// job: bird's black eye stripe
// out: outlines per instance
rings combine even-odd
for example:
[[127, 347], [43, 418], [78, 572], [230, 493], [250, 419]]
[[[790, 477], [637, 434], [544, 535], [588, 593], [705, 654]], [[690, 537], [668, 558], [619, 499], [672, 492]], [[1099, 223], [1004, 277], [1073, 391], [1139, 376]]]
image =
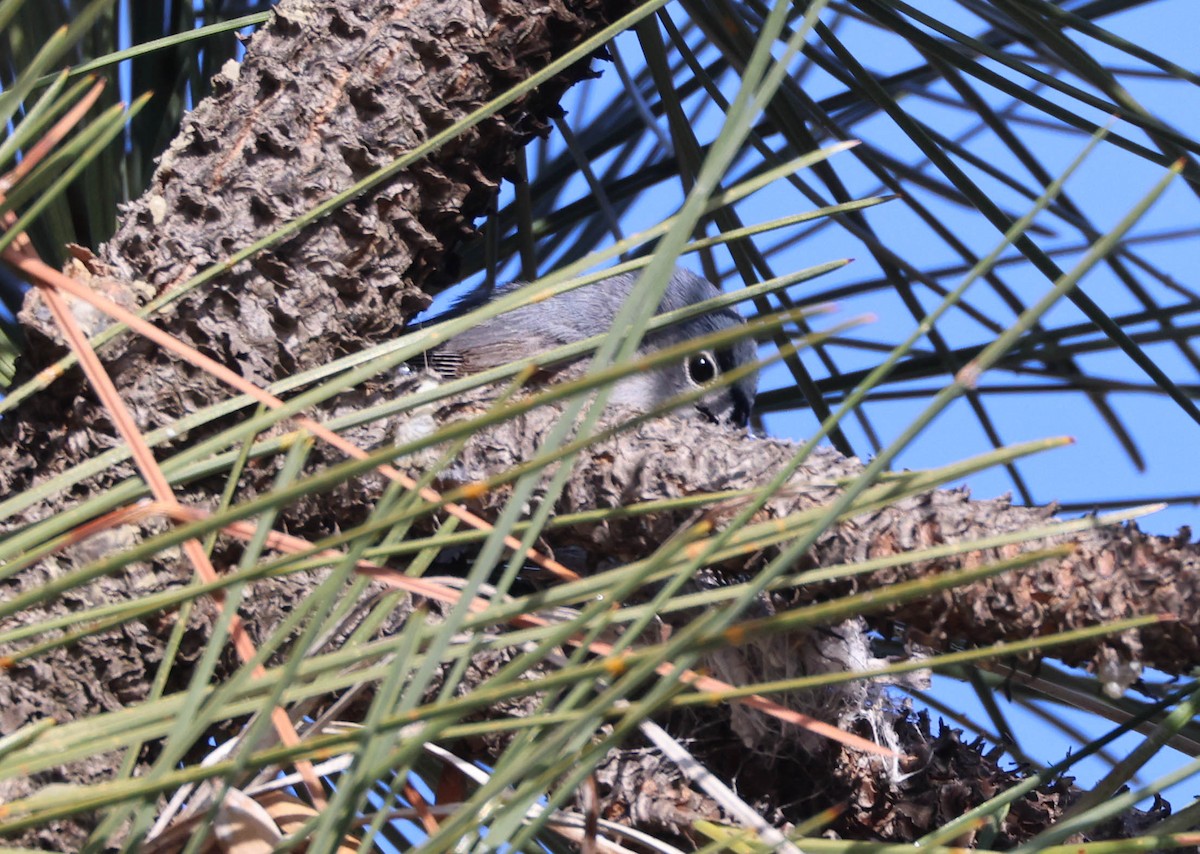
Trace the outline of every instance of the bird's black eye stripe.
[[689, 378], [697, 385], [702, 385], [715, 379], [719, 371], [717, 360], [712, 354], [706, 351], [702, 351], [689, 357], [686, 366]]
[[726, 349], [716, 351], [716, 357], [720, 372], [723, 373], [733, 370], [737, 365], [733, 352]]

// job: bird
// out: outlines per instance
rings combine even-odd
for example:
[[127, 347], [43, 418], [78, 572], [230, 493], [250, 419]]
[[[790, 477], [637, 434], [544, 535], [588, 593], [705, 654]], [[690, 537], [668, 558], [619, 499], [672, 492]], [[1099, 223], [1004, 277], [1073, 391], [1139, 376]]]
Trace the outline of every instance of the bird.
[[[446, 378], [465, 376], [608, 332], [623, 303], [633, 293], [640, 274], [631, 271], [502, 313], [458, 334], [424, 354], [424, 364]], [[613, 384], [608, 405], [645, 413], [679, 394], [709, 385], [723, 374], [756, 360], [756, 345], [748, 337], [726, 347], [699, 351], [681, 358], [679, 362], [629, 375]], [[748, 423], [757, 388], [757, 372], [751, 372], [726, 385], [717, 387], [691, 404], [695, 412], [714, 423], [744, 428]], [[724, 307], [645, 333], [636, 353], [640, 355], [745, 323], [735, 309]], [[655, 314], [688, 307], [719, 295], [720, 290], [701, 276], [677, 266], [671, 276]], [[498, 287], [482, 286], [463, 297], [441, 318], [457, 316], [522, 287], [519, 281]], [[572, 367], [586, 365], [586, 356], [550, 369], [554, 377]]]

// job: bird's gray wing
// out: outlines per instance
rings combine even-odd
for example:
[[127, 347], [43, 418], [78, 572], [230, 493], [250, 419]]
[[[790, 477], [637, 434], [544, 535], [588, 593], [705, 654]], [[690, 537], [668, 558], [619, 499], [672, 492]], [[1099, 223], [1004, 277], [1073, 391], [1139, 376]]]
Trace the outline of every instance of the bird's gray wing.
[[527, 330], [477, 329], [464, 333], [418, 357], [414, 361], [432, 369], [445, 377], [458, 378], [493, 368], [561, 346], [564, 342], [553, 336], [535, 334]]

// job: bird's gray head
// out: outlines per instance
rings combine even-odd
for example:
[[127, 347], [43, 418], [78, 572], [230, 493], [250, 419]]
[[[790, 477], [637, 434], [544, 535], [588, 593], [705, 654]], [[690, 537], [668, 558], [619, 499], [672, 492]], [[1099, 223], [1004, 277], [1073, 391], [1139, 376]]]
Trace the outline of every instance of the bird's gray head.
[[[639, 274], [629, 272], [504, 313], [454, 337], [430, 354], [429, 364], [443, 374], [462, 375], [474, 373], [609, 331], [619, 308], [633, 291]], [[694, 353], [675, 364], [625, 377], [613, 386], [609, 404], [645, 412], [675, 396], [706, 385], [733, 368], [753, 361], [757, 357], [754, 343], [744, 339], [727, 348]], [[694, 404], [696, 410], [714, 422], [745, 426], [758, 386], [756, 375], [751, 373], [732, 384], [714, 389]], [[646, 333], [638, 352], [659, 349], [743, 323], [739, 314], [731, 308], [723, 308]], [[720, 292], [711, 283], [685, 269], [675, 268], [656, 313], [678, 310], [717, 296]], [[460, 300], [451, 313], [472, 309], [521, 286], [513, 283], [493, 292], [477, 290]]]

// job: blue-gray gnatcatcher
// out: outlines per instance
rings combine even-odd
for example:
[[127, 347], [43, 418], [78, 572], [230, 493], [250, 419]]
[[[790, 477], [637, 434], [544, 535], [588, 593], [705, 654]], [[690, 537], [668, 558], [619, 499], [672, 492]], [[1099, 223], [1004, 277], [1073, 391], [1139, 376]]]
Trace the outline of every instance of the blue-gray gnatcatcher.
[[[428, 365], [444, 375], [459, 376], [474, 373], [573, 342], [608, 332], [620, 307], [632, 291], [639, 273], [622, 274], [505, 313], [459, 334], [426, 355]], [[613, 385], [610, 404], [645, 412], [675, 396], [710, 383], [721, 374], [757, 358], [754, 342], [744, 339], [728, 348], [694, 353], [675, 364], [628, 376]], [[756, 392], [757, 377], [752, 373], [729, 385], [715, 389], [695, 403], [695, 409], [714, 422], [746, 426]], [[637, 352], [642, 354], [743, 323], [739, 314], [731, 308], [723, 308], [646, 333]], [[719, 295], [719, 289], [687, 269], [675, 268], [657, 310], [657, 314], [693, 305]], [[481, 288], [461, 299], [449, 313], [456, 314], [476, 307], [521, 286], [515, 283], [493, 290]]]

